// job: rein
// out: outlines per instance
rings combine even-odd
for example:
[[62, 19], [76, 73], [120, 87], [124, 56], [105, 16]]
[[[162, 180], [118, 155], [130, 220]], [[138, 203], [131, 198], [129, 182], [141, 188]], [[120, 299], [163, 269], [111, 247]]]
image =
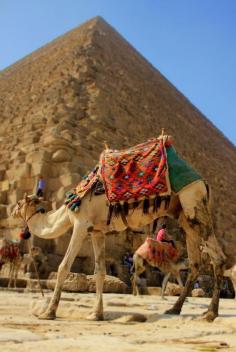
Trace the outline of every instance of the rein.
[[[38, 210], [37, 210], [27, 218], [26, 215], [27, 210], [28, 206], [26, 204], [26, 208], [23, 216], [20, 211], [24, 204], [23, 203], [20, 207], [18, 204], [18, 210], [20, 214], [20, 216], [23, 220], [25, 224], [25, 228], [23, 232], [25, 236], [28, 232], [29, 236], [28, 238], [26, 237], [23, 239], [27, 239], [30, 241], [31, 234], [28, 227], [28, 224], [27, 224], [30, 219], [40, 211]], [[44, 297], [44, 293], [40, 282], [40, 279], [36, 264], [34, 258], [32, 254], [32, 251], [31, 246], [29, 241], [28, 243], [28, 248], [30, 255], [31, 256], [34, 267], [36, 273], [37, 279], [42, 297]]]

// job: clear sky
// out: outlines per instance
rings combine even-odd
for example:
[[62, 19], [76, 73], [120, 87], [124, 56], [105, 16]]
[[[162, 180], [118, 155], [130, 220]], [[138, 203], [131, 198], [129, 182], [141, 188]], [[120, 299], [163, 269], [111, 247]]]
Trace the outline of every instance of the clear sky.
[[236, 0], [0, 0], [0, 41], [1, 45], [0, 58], [0, 70], [8, 66], [51, 40], [95, 16], [100, 15], [116, 29], [187, 97], [236, 145], [235, 111], [236, 93]]

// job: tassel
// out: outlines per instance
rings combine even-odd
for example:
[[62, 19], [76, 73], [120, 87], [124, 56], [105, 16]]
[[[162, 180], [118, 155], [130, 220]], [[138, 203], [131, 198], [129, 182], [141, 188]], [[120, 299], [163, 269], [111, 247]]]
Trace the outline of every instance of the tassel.
[[122, 211], [122, 207], [120, 203], [118, 201], [114, 206], [114, 213], [115, 217], [121, 216], [120, 215]]
[[146, 198], [145, 200], [144, 198], [143, 205], [143, 212], [144, 214], [148, 214], [149, 210], [150, 203], [148, 198]]
[[123, 207], [123, 212], [125, 216], [127, 216], [129, 212], [129, 203], [128, 202], [124, 202]]
[[154, 234], [155, 234], [157, 227], [157, 225], [158, 219], [155, 219], [153, 223], [152, 232]]
[[133, 210], [134, 210], [139, 206], [140, 202], [138, 201], [134, 201], [133, 204]]
[[110, 225], [111, 220], [114, 208], [114, 205], [110, 204], [109, 207], [107, 219], [107, 225]]
[[161, 197], [157, 195], [154, 199], [153, 208], [153, 212], [157, 212], [157, 211], [159, 208], [160, 207], [162, 198]]
[[171, 197], [170, 196], [166, 196], [165, 199], [165, 209], [168, 209], [170, 204], [170, 201]]

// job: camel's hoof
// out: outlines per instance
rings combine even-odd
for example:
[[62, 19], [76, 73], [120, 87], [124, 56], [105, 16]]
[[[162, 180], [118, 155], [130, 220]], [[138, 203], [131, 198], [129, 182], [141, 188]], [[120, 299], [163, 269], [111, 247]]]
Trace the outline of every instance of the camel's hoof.
[[180, 313], [180, 311], [176, 309], [172, 308], [168, 310], [166, 310], [164, 314], [173, 315], [179, 315]]
[[38, 316], [38, 319], [43, 320], [54, 320], [56, 319], [56, 315], [55, 312], [45, 312], [41, 314]]
[[214, 320], [217, 316], [214, 312], [210, 311], [209, 311], [205, 312], [205, 313], [202, 318], [208, 322], [213, 322]]
[[104, 318], [103, 314], [94, 313], [94, 312], [92, 313], [87, 316], [87, 320], [94, 321], [103, 321], [104, 319]]

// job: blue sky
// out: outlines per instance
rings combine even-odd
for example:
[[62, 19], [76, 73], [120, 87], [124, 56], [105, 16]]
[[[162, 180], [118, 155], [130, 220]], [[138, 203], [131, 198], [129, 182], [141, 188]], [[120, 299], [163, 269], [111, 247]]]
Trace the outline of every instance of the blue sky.
[[100, 15], [115, 28], [141, 53], [157, 68], [196, 106], [236, 145], [235, 111], [236, 97], [236, 0], [0, 0], [0, 41], [1, 45], [0, 60], [0, 70], [8, 66], [56, 37], [77, 26], [94, 16]]

